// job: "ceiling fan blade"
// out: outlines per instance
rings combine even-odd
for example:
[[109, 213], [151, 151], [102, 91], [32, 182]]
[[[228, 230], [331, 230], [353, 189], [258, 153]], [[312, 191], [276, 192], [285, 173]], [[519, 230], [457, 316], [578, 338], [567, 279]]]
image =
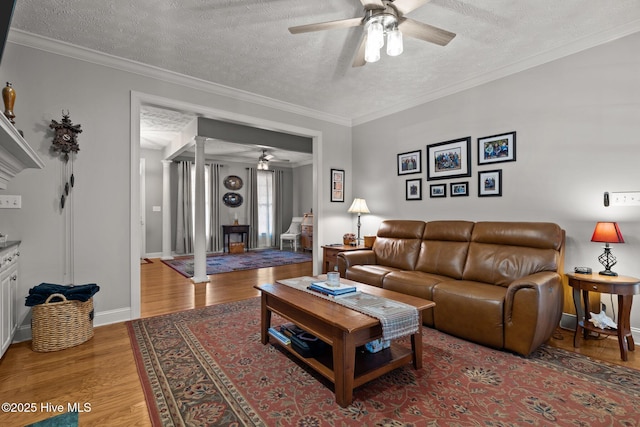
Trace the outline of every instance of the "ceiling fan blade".
[[356, 52], [352, 66], [353, 67], [359, 67], [363, 66], [367, 63], [366, 62], [364, 58], [365, 54], [365, 48], [366, 44], [367, 36], [366, 32], [363, 32], [363, 36], [361, 41]]
[[400, 21], [399, 28], [404, 35], [422, 40], [442, 46], [446, 46], [456, 35], [456, 34], [430, 25], [407, 18], [401, 18]]
[[294, 34], [327, 30], [353, 27], [358, 26], [362, 24], [362, 18], [352, 18], [348, 19], [318, 23], [304, 25], [292, 27], [289, 28], [290, 33]]
[[396, 0], [391, 4], [397, 10], [403, 15], [404, 15], [416, 9], [432, 0]]
[[382, 0], [360, 0], [362, 4], [366, 10], [379, 9], [385, 9], [385, 5], [383, 4]]

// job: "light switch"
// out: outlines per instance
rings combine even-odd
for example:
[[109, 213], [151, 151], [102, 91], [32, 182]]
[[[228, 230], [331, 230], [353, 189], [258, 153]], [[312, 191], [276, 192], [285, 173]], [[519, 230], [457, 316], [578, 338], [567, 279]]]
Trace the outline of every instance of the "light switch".
[[610, 192], [609, 195], [609, 201], [611, 206], [640, 206], [640, 192]]
[[152, 209], [153, 212], [161, 212], [161, 206], [153, 206]]
[[21, 207], [21, 196], [19, 195], [0, 195], [0, 208], [7, 209], [20, 209]]

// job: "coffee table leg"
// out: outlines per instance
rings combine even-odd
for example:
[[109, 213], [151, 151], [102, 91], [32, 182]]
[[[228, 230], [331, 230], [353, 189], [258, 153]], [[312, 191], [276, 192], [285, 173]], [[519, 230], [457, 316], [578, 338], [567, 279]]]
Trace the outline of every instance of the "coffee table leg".
[[413, 356], [413, 363], [414, 369], [421, 369], [423, 365], [422, 346], [422, 311], [417, 312], [419, 316], [418, 323], [418, 330], [416, 334], [411, 335], [411, 344]]
[[354, 374], [355, 362], [355, 347], [353, 337], [349, 334], [338, 331], [337, 335], [334, 339], [333, 344], [333, 360], [334, 382], [336, 401], [341, 407], [345, 407], [352, 403], [353, 395]]
[[271, 317], [271, 311], [267, 307], [267, 295], [264, 293], [262, 293], [261, 302], [261, 342], [266, 345], [269, 341], [268, 327], [270, 327]]

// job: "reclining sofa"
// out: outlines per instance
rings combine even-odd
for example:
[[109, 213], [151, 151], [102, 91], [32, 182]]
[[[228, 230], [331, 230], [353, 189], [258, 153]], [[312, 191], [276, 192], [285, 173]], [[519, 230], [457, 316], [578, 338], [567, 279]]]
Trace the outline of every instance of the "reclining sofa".
[[436, 305], [423, 314], [423, 323], [446, 333], [493, 348], [510, 351], [527, 356], [551, 337], [560, 321], [563, 305], [563, 269], [565, 232], [557, 224], [537, 222], [495, 222], [386, 220], [381, 223], [372, 249], [338, 253], [337, 261], [341, 277], [434, 301]]

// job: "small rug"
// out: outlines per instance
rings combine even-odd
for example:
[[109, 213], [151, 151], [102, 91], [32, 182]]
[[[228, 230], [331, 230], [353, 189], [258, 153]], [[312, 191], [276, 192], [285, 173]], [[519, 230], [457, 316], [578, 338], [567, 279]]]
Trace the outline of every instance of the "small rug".
[[78, 427], [78, 412], [68, 412], [31, 424], [27, 425], [26, 427]]
[[[273, 249], [266, 249], [262, 250], [257, 250], [236, 254], [216, 254], [208, 255], [206, 261], [206, 274], [209, 275], [242, 270], [247, 270], [285, 265], [312, 261], [312, 254], [305, 252], [290, 252]], [[193, 277], [194, 265], [193, 256], [177, 257], [172, 260], [161, 260], [167, 265], [186, 277]]]
[[[481, 346], [423, 327], [423, 369], [415, 371], [409, 364], [355, 389], [353, 403], [345, 408], [338, 407], [330, 384], [295, 360], [276, 344], [261, 345], [260, 340], [260, 298], [127, 322], [135, 359], [154, 426], [427, 426], [638, 426], [640, 417], [640, 371], [592, 360], [584, 356], [545, 345], [527, 358]], [[283, 320], [274, 314], [272, 325]], [[410, 346], [409, 339], [402, 339], [399, 344]]]

